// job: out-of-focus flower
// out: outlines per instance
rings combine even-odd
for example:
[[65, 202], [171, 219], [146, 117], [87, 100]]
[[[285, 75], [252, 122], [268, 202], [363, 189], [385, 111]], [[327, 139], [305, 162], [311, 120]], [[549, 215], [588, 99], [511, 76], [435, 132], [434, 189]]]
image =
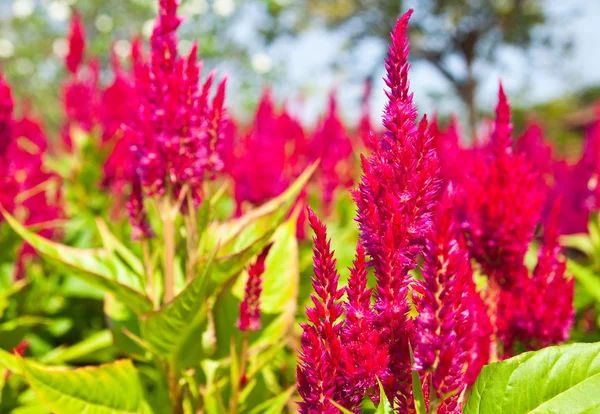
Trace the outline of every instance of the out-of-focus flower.
[[568, 339], [574, 318], [573, 300], [574, 290], [574, 279], [565, 276], [566, 266], [565, 260], [561, 256], [561, 248], [558, 242], [560, 211], [560, 199], [554, 205], [545, 228], [536, 266], [531, 277], [523, 278], [518, 288], [502, 297], [503, 301], [500, 305], [509, 317], [505, 318], [505, 327], [499, 333], [503, 341], [505, 354], [509, 357], [514, 351], [513, 347], [517, 343], [521, 343], [528, 349], [538, 349], [551, 345], [560, 343]]
[[70, 26], [70, 32], [68, 36], [68, 52], [65, 58], [65, 67], [74, 75], [78, 73], [78, 69], [83, 61], [85, 50], [85, 33], [80, 14], [76, 11], [73, 15]]
[[13, 101], [11, 91], [9, 87], [6, 83], [1, 73], [0, 74], [0, 157], [4, 157], [11, 141], [12, 135], [13, 113], [14, 102]]
[[440, 164], [440, 174], [442, 179], [446, 182], [452, 181], [457, 184], [461, 183], [466, 177], [465, 171], [465, 167], [471, 163], [470, 159], [474, 153], [473, 149], [462, 148], [460, 141], [460, 134], [458, 120], [453, 117], [444, 131], [440, 129], [437, 119], [435, 117], [430, 126], [430, 130], [433, 137]]
[[337, 100], [334, 91], [330, 93], [328, 109], [324, 118], [318, 126], [312, 138], [311, 149], [313, 159], [320, 159], [319, 169], [316, 173], [317, 179], [321, 188], [322, 200], [326, 215], [329, 211], [334, 198], [335, 189], [349, 187], [353, 184], [353, 167], [351, 158], [353, 151], [352, 142], [339, 116]]
[[248, 278], [246, 284], [245, 292], [243, 300], [240, 305], [240, 315], [237, 324], [238, 328], [243, 332], [248, 330], [257, 331], [261, 328], [260, 315], [260, 295], [262, 291], [262, 276], [265, 270], [265, 260], [272, 245], [269, 245], [260, 253], [255, 262], [248, 267]]
[[159, 4], [159, 15], [152, 34], [150, 62], [142, 62], [134, 55], [134, 67], [137, 110], [133, 121], [129, 124], [127, 134], [132, 143], [133, 158], [144, 193], [149, 196], [167, 197], [175, 200], [185, 195], [184, 190], [191, 196], [194, 204], [198, 205], [202, 199], [205, 174], [218, 170], [222, 167], [217, 150], [223, 134], [225, 113], [224, 109], [225, 79], [219, 83], [213, 98], [209, 96], [214, 77], [211, 73], [202, 86], [198, 83], [202, 64], [197, 64], [197, 45], [193, 46], [187, 57], [178, 56], [176, 30], [182, 21], [176, 14], [179, 0], [161, 0]]
[[523, 154], [514, 153], [512, 146], [510, 115], [510, 107], [501, 85], [500, 87], [495, 125], [490, 142], [474, 156], [469, 178], [464, 182], [463, 225], [467, 235], [467, 241], [472, 257], [477, 260], [492, 283], [503, 289], [509, 289], [516, 285], [524, 270], [523, 260], [528, 247], [533, 238], [535, 228], [541, 217], [542, 208], [546, 197], [546, 190], [539, 186], [539, 177]]
[[373, 133], [372, 129], [372, 125], [370, 111], [371, 110], [370, 103], [372, 92], [373, 82], [371, 77], [365, 79], [364, 84], [363, 94], [361, 100], [361, 111], [358, 125], [357, 126], [357, 133], [360, 140], [365, 147], [369, 147], [370, 137], [371, 133]]

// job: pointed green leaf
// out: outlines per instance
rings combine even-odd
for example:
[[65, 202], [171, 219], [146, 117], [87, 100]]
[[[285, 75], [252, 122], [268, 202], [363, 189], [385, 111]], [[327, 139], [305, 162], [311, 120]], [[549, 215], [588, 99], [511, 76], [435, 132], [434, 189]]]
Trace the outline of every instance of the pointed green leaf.
[[594, 297], [597, 303], [600, 303], [600, 277], [597, 275], [590, 269], [581, 265], [574, 261], [569, 259], [567, 262], [567, 269], [568, 273], [572, 274], [576, 279], [585, 289], [586, 293]]
[[130, 360], [124, 360], [100, 366], [69, 369], [50, 368], [33, 362], [21, 360], [22, 367], [25, 378], [40, 400], [56, 414], [77, 414], [81, 413], [94, 414], [131, 414], [140, 412], [143, 400], [143, 394], [137, 372]]
[[77, 360], [104, 349], [110, 348], [113, 344], [113, 338], [111, 332], [107, 330], [103, 330], [95, 333], [82, 341], [68, 347], [62, 347], [56, 348], [41, 358], [40, 361], [45, 364], [62, 364]]
[[593, 413], [600, 412], [600, 342], [592, 344], [574, 344], [550, 347], [534, 352], [528, 352], [504, 361], [493, 363], [484, 367], [472, 389], [464, 410], [464, 414], [483, 413], [509, 413], [513, 414], [530, 413]]
[[141, 284], [145, 284], [143, 278], [145, 274], [145, 270], [142, 261], [117, 238], [110, 230], [105, 221], [100, 218], [96, 218], [96, 223], [105, 249], [111, 252], [115, 252], [140, 278]]
[[343, 407], [343, 406], [332, 400], [331, 399], [331, 404], [339, 410], [340, 410], [342, 414], [354, 414], [353, 412]]
[[377, 408], [376, 413], [377, 414], [393, 414], [394, 412], [385, 392], [383, 386], [379, 380], [378, 378], [378, 382], [380, 393], [380, 402]]
[[[66, 265], [77, 271], [77, 275], [92, 285], [111, 293], [117, 298], [139, 314], [148, 312], [152, 310], [152, 305], [151, 301], [133, 288], [121, 283], [120, 280], [125, 279], [131, 281], [131, 273], [115, 256], [110, 254], [105, 249], [78, 249], [53, 242], [28, 230], [9, 214], [3, 211], [1, 212], [9, 225], [43, 257]], [[137, 280], [136, 276], [132, 277]]]
[[[415, 407], [417, 414], [426, 414], [426, 410], [425, 399], [424, 395], [421, 381], [420, 377], [418, 373], [415, 369], [411, 369], [412, 377], [412, 382], [413, 392]], [[414, 366], [414, 354], [412, 348], [409, 342], [409, 351], [410, 357], [411, 367]]]
[[[177, 356], [186, 351], [180, 347], [187, 342], [187, 336], [197, 330], [193, 329], [207, 320], [209, 288], [211, 284], [209, 276], [213, 262], [212, 258], [205, 265], [202, 273], [192, 280], [187, 287], [161, 309], [140, 317], [142, 338], [150, 344], [158, 354], [171, 359], [179, 366]], [[200, 346], [200, 338], [198, 338], [198, 346]]]
[[278, 395], [253, 408], [248, 414], [279, 414], [285, 412], [285, 407], [295, 391], [295, 387], [291, 387]]

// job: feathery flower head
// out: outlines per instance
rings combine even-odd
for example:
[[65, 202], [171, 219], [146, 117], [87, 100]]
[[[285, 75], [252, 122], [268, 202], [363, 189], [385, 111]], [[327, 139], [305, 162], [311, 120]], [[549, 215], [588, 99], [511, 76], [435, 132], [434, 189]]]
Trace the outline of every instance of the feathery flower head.
[[[486, 310], [478, 293], [475, 288], [467, 250], [459, 235], [455, 209], [456, 190], [452, 183], [450, 183], [439, 204], [434, 217], [434, 226], [426, 245], [422, 283], [414, 283], [414, 302], [418, 313], [413, 333], [415, 368], [430, 381], [429, 397], [430, 403], [439, 406], [439, 412], [453, 412], [457, 408], [459, 396], [467, 386], [472, 365], [479, 369], [488, 362], [489, 353], [479, 353], [480, 318], [487, 318]], [[487, 343], [488, 349], [491, 341], [491, 330], [487, 329]]]
[[[233, 175], [235, 179], [235, 195], [239, 213], [241, 210], [241, 205], [244, 201], [254, 205], [258, 205], [282, 193], [288, 186], [292, 178], [290, 173], [286, 147], [290, 139], [281, 123], [282, 117], [276, 112], [275, 107], [270, 89], [265, 89], [258, 104], [252, 129], [242, 140], [237, 148], [235, 148], [237, 161], [233, 171]], [[255, 171], [260, 171], [259, 175]]]
[[386, 65], [386, 94], [389, 100], [385, 107], [383, 122], [386, 130], [382, 137], [371, 137], [372, 154], [368, 158], [362, 157], [363, 174], [354, 198], [357, 204], [360, 241], [371, 260], [377, 280], [375, 305], [376, 323], [383, 340], [389, 346], [391, 381], [383, 384], [390, 399], [401, 399], [401, 405], [411, 404], [405, 400], [410, 396], [408, 387], [410, 371], [408, 349], [408, 333], [411, 321], [406, 318], [409, 308], [407, 295], [411, 279], [407, 272], [416, 266], [416, 259], [423, 251], [426, 237], [431, 230], [433, 211], [441, 184], [439, 177], [439, 165], [425, 116], [417, 125], [417, 112], [409, 92], [408, 69], [409, 71], [407, 29], [412, 10], [399, 19], [392, 33]]
[[238, 328], [243, 332], [248, 330], [257, 331], [261, 328], [260, 315], [260, 295], [262, 291], [262, 276], [265, 270], [265, 260], [272, 245], [268, 245], [259, 255], [254, 263], [248, 267], [248, 279], [246, 283], [244, 298], [240, 305], [240, 315], [237, 324]]
[[308, 319], [308, 324], [302, 324], [303, 331], [297, 373], [298, 391], [303, 400], [300, 404], [300, 413], [337, 413], [338, 411], [329, 401], [333, 400], [347, 407], [348, 394], [342, 389], [345, 382], [343, 365], [345, 360], [345, 352], [341, 345], [339, 334], [341, 324], [339, 320], [343, 310], [340, 301], [345, 290], [338, 288], [339, 275], [336, 269], [336, 261], [331, 250], [330, 242], [327, 238], [326, 228], [309, 207], [308, 212], [309, 222], [315, 234], [313, 251], [314, 255], [314, 275], [312, 281], [315, 294], [311, 296], [313, 307], [307, 307], [306, 312]]
[[495, 124], [490, 143], [478, 152], [478, 157], [474, 157], [470, 177], [462, 184], [466, 195], [463, 208], [464, 226], [471, 255], [480, 263], [486, 275], [502, 288], [508, 289], [517, 283], [524, 270], [524, 256], [533, 237], [535, 228], [541, 217], [542, 207], [546, 197], [546, 189], [539, 187], [539, 177], [524, 155], [513, 152], [511, 135], [510, 108], [502, 87], [500, 85]]
[[515, 343], [520, 343], [528, 349], [534, 350], [555, 344], [559, 344], [568, 339], [574, 318], [573, 300], [574, 292], [574, 279], [565, 276], [566, 262], [561, 256], [561, 247], [558, 241], [559, 232], [560, 204], [560, 198], [553, 205], [549, 219], [544, 228], [544, 232], [536, 266], [531, 277], [524, 277], [515, 291], [507, 292], [502, 298], [501, 309], [505, 310], [504, 324], [499, 328], [499, 335], [503, 342], [505, 356], [513, 355]]
[[329, 101], [327, 113], [317, 128], [312, 139], [312, 149], [314, 159], [320, 158], [319, 169], [317, 173], [321, 186], [322, 198], [326, 212], [330, 209], [332, 204], [335, 190], [341, 187], [348, 187], [352, 185], [352, 171], [351, 156], [353, 151], [352, 142], [339, 116], [337, 99], [334, 91], [332, 91], [329, 97]]
[[181, 22], [176, 13], [179, 0], [160, 0], [159, 13], [151, 38], [151, 54], [149, 62], [143, 62], [137, 55], [134, 66], [137, 112], [128, 129], [137, 172], [145, 194], [149, 196], [163, 196], [175, 199], [182, 196], [181, 191], [188, 191], [196, 205], [202, 201], [205, 173], [218, 170], [222, 167], [217, 151], [225, 123], [224, 97], [226, 78], [220, 82], [212, 100], [209, 95], [215, 75], [211, 73], [200, 88], [199, 81], [202, 64], [197, 64], [197, 45], [193, 46], [187, 58], [179, 56], [177, 50], [177, 38], [175, 32]]
[[75, 11], [71, 20], [70, 31], [68, 37], [68, 52], [65, 58], [65, 66], [74, 75], [77, 73], [78, 69], [83, 61], [85, 50], [85, 32], [80, 14], [76, 11]]
[[14, 104], [10, 88], [0, 72], [0, 157], [4, 157], [11, 141], [12, 134], [13, 114]]

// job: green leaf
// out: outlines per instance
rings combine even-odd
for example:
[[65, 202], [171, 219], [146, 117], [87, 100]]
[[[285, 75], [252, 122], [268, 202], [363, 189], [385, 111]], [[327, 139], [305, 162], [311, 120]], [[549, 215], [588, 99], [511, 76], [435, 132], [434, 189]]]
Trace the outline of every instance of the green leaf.
[[295, 391], [295, 387], [291, 387], [286, 390], [278, 395], [253, 408], [248, 414], [279, 414], [285, 412], [285, 407]]
[[[4, 217], [9, 225], [26, 241], [33, 246], [39, 254], [48, 259], [53, 260], [68, 266], [77, 271], [77, 275], [89, 283], [112, 294], [121, 301], [129, 306], [138, 314], [146, 313], [152, 310], [152, 303], [148, 298], [133, 288], [121, 283], [120, 280], [126, 279], [127, 281], [138, 280], [137, 276], [131, 277], [131, 273], [120, 261], [116, 256], [112, 255], [103, 249], [78, 249], [53, 242], [30, 231], [23, 226], [8, 213], [1, 211]], [[136, 288], [142, 288], [139, 284]]]
[[472, 389], [464, 410], [464, 414], [479, 413], [509, 413], [513, 414], [530, 413], [594, 413], [600, 410], [600, 343], [592, 344], [573, 344], [546, 348], [535, 352], [528, 352], [504, 361], [493, 363], [484, 367]]
[[581, 265], [576, 262], [572, 260], [567, 260], [567, 269], [568, 273], [572, 274], [583, 286], [587, 293], [595, 298], [596, 302], [600, 303], [600, 278], [590, 269]]
[[[418, 373], [415, 369], [411, 369], [412, 375], [412, 379], [413, 395], [414, 399], [415, 407], [417, 414], [425, 414], [427, 413], [421, 380]], [[411, 367], [414, 366], [414, 354], [411, 346], [409, 343], [409, 348]]]
[[54, 412], [58, 414], [114, 414], [139, 413], [141, 409], [143, 400], [143, 394], [137, 372], [130, 360], [124, 360], [95, 367], [88, 367], [73, 369], [63, 369], [46, 367], [36, 363], [21, 360], [22, 367], [25, 378], [38, 397]]
[[[160, 310], [144, 315], [140, 318], [142, 338], [149, 343], [158, 354], [171, 359], [179, 366], [179, 361], [188, 360], [184, 353], [192, 351], [181, 348], [182, 344], [188, 343], [188, 335], [198, 332], [194, 328], [206, 321], [207, 317], [210, 280], [209, 276], [212, 265], [212, 257], [205, 265], [202, 273], [192, 280], [186, 288]], [[196, 345], [201, 347], [199, 337]]]
[[583, 253], [590, 258], [593, 257], [595, 251], [595, 247], [590, 238], [588, 234], [581, 233], [579, 234], [574, 234], [564, 235], [560, 236], [560, 242], [561, 246], [577, 250]]
[[212, 236], [207, 242], [206, 249], [211, 250], [219, 246], [219, 252], [218, 257], [224, 254], [231, 254], [246, 249], [269, 231], [278, 227], [285, 219], [296, 199], [314, 172], [318, 164], [313, 162], [296, 180], [287, 190], [277, 197], [262, 205], [250, 211], [241, 217], [222, 223], [213, 223], [208, 230], [208, 234]]
[[330, 401], [332, 405], [342, 412], [342, 414], [354, 414], [353, 412], [343, 407], [343, 406], [332, 400]]
[[7, 369], [13, 373], [20, 374], [22, 373], [21, 366], [20, 366], [16, 356], [12, 354], [1, 348], [0, 349], [0, 365]]
[[107, 330], [103, 330], [95, 333], [78, 343], [68, 347], [60, 347], [53, 350], [49, 353], [43, 356], [39, 361], [45, 364], [63, 364], [78, 360], [96, 352], [102, 350], [109, 348], [113, 345], [113, 338], [111, 332]]
[[145, 283], [144, 279], [145, 271], [142, 261], [121, 242], [109, 229], [106, 223], [101, 218], [97, 218], [96, 223], [105, 249], [110, 252], [114, 252], [139, 276], [141, 285]]
[[385, 392], [381, 383], [378, 378], [378, 382], [380, 393], [380, 402], [377, 408], [376, 413], [377, 414], [393, 414], [394, 412]]

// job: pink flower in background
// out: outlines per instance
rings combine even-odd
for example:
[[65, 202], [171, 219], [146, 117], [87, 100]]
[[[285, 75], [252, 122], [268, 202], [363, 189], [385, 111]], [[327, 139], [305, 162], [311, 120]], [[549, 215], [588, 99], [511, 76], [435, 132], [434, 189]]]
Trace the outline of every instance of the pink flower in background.
[[85, 32], [80, 14], [76, 11], [75, 11], [72, 18], [68, 38], [68, 52], [65, 58], [65, 66], [73, 75], [77, 74], [78, 70], [84, 59], [85, 49]]
[[524, 155], [513, 152], [511, 135], [510, 108], [502, 87], [500, 87], [494, 130], [489, 143], [474, 156], [469, 178], [463, 183], [464, 201], [462, 208], [463, 226], [467, 236], [467, 242], [471, 255], [480, 263], [485, 274], [502, 289], [509, 289], [518, 284], [524, 268], [523, 260], [528, 247], [533, 238], [535, 228], [541, 218], [543, 204], [546, 198], [546, 190], [539, 186], [539, 177]]
[[503, 323], [499, 328], [499, 336], [503, 340], [505, 356], [513, 356], [515, 344], [522, 344], [527, 349], [533, 350], [564, 342], [568, 337], [574, 318], [573, 300], [574, 292], [574, 279], [565, 276], [566, 262], [561, 256], [561, 248], [558, 242], [560, 199], [553, 206], [548, 222], [545, 226], [537, 264], [531, 276], [527, 275], [523, 277], [518, 287], [502, 296], [500, 306], [503, 311]]
[[440, 129], [438, 121], [435, 117], [431, 123], [430, 129], [434, 142], [440, 164], [440, 174], [442, 179], [446, 182], [452, 181], [457, 184], [461, 183], [466, 177], [466, 172], [465, 170], [470, 163], [474, 153], [473, 149], [467, 148], [463, 148], [461, 144], [461, 136], [457, 119], [453, 117], [450, 120], [445, 130]]
[[6, 83], [1, 73], [0, 74], [0, 157], [4, 157], [11, 141], [12, 135], [13, 113], [14, 102], [13, 101], [11, 91], [9, 87]]
[[359, 121], [357, 127], [357, 133], [363, 146], [368, 148], [373, 127], [371, 120], [371, 113], [370, 99], [371, 99], [373, 83], [372, 78], [365, 79], [364, 84], [363, 95], [361, 99], [361, 111]]
[[175, 0], [161, 0], [157, 19], [151, 39], [151, 54], [149, 63], [136, 57], [134, 66], [136, 97], [134, 105], [137, 110], [133, 121], [128, 125], [127, 138], [131, 140], [134, 163], [145, 194], [149, 196], [165, 196], [175, 199], [181, 196], [182, 191], [187, 191], [196, 205], [202, 200], [205, 175], [221, 169], [222, 164], [218, 158], [219, 141], [223, 135], [225, 113], [224, 109], [225, 79], [220, 82], [212, 99], [209, 97], [215, 74], [210, 74], [203, 84], [199, 87], [199, 78], [202, 65], [196, 62], [197, 45], [186, 58], [178, 56], [176, 30], [182, 21], [176, 13], [179, 2]]
[[314, 132], [311, 144], [312, 159], [320, 159], [320, 164], [316, 175], [316, 179], [321, 189], [321, 198], [327, 215], [330, 211], [336, 189], [350, 187], [353, 182], [353, 167], [351, 157], [353, 153], [352, 142], [340, 118], [336, 96], [333, 90], [330, 95], [327, 113]]

